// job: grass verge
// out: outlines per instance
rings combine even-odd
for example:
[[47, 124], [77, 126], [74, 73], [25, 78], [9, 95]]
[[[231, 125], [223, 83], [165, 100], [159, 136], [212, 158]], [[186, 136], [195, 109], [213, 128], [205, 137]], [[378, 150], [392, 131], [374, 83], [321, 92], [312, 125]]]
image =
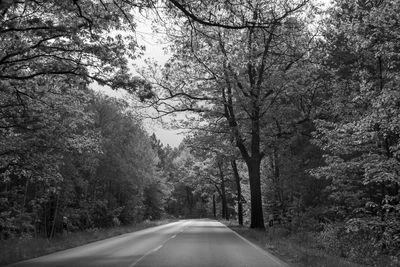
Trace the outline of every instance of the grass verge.
[[169, 220], [151, 221], [145, 221], [136, 225], [124, 226], [102, 229], [90, 229], [85, 231], [73, 232], [56, 237], [51, 240], [43, 238], [33, 238], [23, 237], [14, 239], [2, 240], [0, 242], [0, 266], [48, 254], [58, 251], [78, 246], [127, 233], [133, 232], [147, 228], [165, 224], [175, 221], [175, 220], [167, 219]]
[[347, 261], [342, 258], [329, 255], [320, 249], [316, 248], [314, 243], [310, 237], [306, 233], [302, 233], [290, 235], [283, 234], [283, 229], [275, 226], [271, 228], [267, 228], [266, 232], [252, 229], [245, 226], [240, 226], [235, 222], [221, 221], [223, 223], [236, 232], [265, 250], [273, 254], [287, 263], [292, 266], [305, 267], [362, 267], [365, 265], [361, 265]]

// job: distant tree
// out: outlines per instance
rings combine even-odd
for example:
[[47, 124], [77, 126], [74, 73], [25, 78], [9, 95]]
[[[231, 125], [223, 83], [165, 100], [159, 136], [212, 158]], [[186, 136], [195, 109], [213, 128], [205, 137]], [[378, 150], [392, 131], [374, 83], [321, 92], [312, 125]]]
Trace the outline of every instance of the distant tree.
[[205, 217], [210, 216], [212, 207], [210, 203], [212, 194], [216, 191], [215, 186], [209, 183], [204, 177], [208, 177], [208, 169], [206, 168], [207, 164], [202, 164], [203, 158], [198, 157], [193, 151], [190, 146], [188, 138], [185, 138], [182, 143], [176, 151], [175, 157], [173, 159], [173, 163], [172, 174], [168, 180], [172, 190], [166, 202], [166, 211], [174, 216], [197, 217]]
[[209, 125], [200, 129], [195, 129], [191, 132], [191, 136], [187, 140], [187, 144], [199, 162], [198, 178], [202, 182], [209, 185], [217, 190], [217, 193], [222, 201], [222, 217], [229, 219], [230, 214], [228, 204], [233, 200], [230, 196], [235, 190], [236, 198], [237, 212], [239, 225], [243, 225], [243, 201], [241, 176], [236, 161], [239, 156], [232, 143], [228, 141], [230, 137], [228, 128], [222, 129], [223, 125]]
[[112, 98], [98, 97], [93, 106], [96, 118], [96, 123], [100, 129], [102, 138], [102, 147], [103, 153], [98, 157], [99, 161], [95, 176], [96, 182], [99, 186], [98, 199], [104, 202], [107, 209], [110, 213], [114, 210], [119, 210], [123, 216], [117, 214], [112, 216], [120, 219], [125, 223], [142, 220], [141, 210], [143, 193], [144, 188], [150, 184], [156, 179], [157, 173], [156, 167], [157, 161], [157, 156], [152, 148], [150, 139], [142, 128], [141, 121], [136, 118], [133, 114], [129, 112], [127, 104], [123, 101], [117, 100]]

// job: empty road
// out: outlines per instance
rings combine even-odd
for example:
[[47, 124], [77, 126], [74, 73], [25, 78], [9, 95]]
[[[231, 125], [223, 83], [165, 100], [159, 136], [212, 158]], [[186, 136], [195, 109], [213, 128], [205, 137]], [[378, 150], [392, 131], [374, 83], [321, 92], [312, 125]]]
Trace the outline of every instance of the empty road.
[[168, 266], [173, 267], [188, 266], [193, 267], [197, 266], [212, 267], [216, 266], [227, 267], [251, 266], [258, 267], [288, 267], [285, 263], [244, 239], [219, 222], [211, 220], [183, 220], [180, 221], [127, 234], [77, 247], [30, 260], [10, 265], [14, 267], [25, 267], [29, 266], [44, 267], [106, 266], [117, 267], [157, 267]]

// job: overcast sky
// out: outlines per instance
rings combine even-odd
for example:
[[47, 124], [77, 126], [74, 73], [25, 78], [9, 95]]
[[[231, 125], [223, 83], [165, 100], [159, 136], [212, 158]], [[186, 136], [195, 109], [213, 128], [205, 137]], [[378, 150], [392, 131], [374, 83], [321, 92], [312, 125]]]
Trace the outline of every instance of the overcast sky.
[[[140, 16], [139, 17], [139, 22], [136, 29], [137, 39], [139, 45], [144, 45], [146, 49], [143, 57], [135, 63], [140, 66], [146, 58], [150, 58], [155, 60], [162, 66], [168, 60], [170, 56], [165, 53], [163, 49], [167, 44], [163, 35], [161, 34], [154, 33], [151, 28], [151, 21]], [[175, 130], [169, 129], [166, 126], [162, 126], [160, 122], [155, 121], [145, 120], [145, 126], [150, 134], [155, 133], [157, 137], [162, 143], [166, 145], [168, 144], [173, 147], [179, 146], [185, 135], [179, 134], [180, 130]]]
[[[144, 45], [146, 49], [143, 57], [133, 62], [139, 67], [144, 66], [144, 60], [147, 58], [153, 59], [158, 62], [161, 66], [168, 60], [170, 56], [166, 54], [162, 48], [166, 46], [165, 39], [161, 34], [154, 33], [151, 28], [151, 21], [140, 15], [137, 16], [138, 22], [136, 32], [138, 45]], [[169, 129], [167, 126], [164, 126], [159, 122], [145, 118], [144, 123], [145, 129], [151, 134], [155, 133], [158, 139], [165, 145], [169, 145], [173, 147], [178, 147], [185, 136], [182, 134], [178, 134], [182, 131]], [[94, 85], [93, 88], [111, 96], [126, 99], [126, 92], [112, 90], [111, 88], [103, 87], [98, 85]]]

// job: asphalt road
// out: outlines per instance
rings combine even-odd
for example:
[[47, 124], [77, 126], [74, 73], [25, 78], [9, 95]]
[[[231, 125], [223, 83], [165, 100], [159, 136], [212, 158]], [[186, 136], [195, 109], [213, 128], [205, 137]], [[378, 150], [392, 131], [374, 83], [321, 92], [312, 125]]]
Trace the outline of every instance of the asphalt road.
[[289, 267], [285, 263], [248, 241], [217, 221], [209, 220], [183, 220], [178, 222], [151, 228], [92, 243], [30, 260], [10, 265], [14, 267], [25, 267], [29, 266], [42, 267], [68, 267], [87, 266], [92, 267], [96, 266], [127, 267], [160, 267], [164, 266], [177, 267], [183, 266], [194, 267], [200, 266], [209, 267], [234, 267], [238, 266], [259, 267]]

